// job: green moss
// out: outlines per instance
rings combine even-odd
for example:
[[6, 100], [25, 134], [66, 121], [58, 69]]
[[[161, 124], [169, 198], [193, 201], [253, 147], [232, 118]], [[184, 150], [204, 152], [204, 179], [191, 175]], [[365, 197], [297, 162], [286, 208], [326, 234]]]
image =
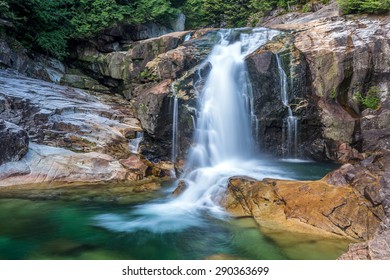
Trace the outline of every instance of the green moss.
[[158, 81], [158, 76], [150, 69], [147, 69], [143, 70], [140, 74], [140, 79], [142, 80], [149, 81], [153, 82]]
[[331, 94], [330, 95], [331, 99], [336, 100], [337, 96], [337, 91], [334, 87], [331, 91]]
[[380, 104], [380, 99], [379, 95], [380, 91], [379, 87], [375, 86], [374, 86], [370, 88], [365, 95], [363, 95], [359, 92], [356, 92], [354, 95], [355, 98], [360, 102], [363, 107], [368, 108], [375, 110], [379, 108]]

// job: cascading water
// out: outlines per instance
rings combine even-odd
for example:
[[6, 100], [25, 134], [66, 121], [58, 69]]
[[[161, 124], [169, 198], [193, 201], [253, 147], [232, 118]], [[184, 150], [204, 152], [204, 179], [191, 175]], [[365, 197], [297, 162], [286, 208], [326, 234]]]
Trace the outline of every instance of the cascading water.
[[287, 136], [284, 129], [282, 132], [282, 136], [283, 156], [286, 157], [290, 157], [297, 158], [298, 142], [298, 117], [294, 116], [291, 108], [289, 104], [288, 95], [288, 83], [287, 76], [282, 66], [281, 59], [278, 53], [276, 56], [279, 74], [280, 80], [280, 90], [282, 103], [286, 107], [288, 111], [288, 115], [285, 121], [287, 128]]
[[[227, 214], [218, 206], [218, 200], [224, 191], [230, 177], [237, 175], [248, 176], [258, 179], [266, 177], [281, 178], [289, 178], [286, 173], [269, 163], [254, 159], [255, 141], [253, 130], [258, 128], [258, 122], [253, 111], [253, 96], [245, 61], [246, 56], [254, 51], [278, 34], [278, 31], [261, 28], [250, 30], [223, 30], [219, 33], [221, 37], [220, 43], [214, 47], [207, 61], [212, 66], [204, 87], [199, 97], [195, 132], [194, 139], [181, 180], [186, 184], [185, 191], [177, 197], [141, 206], [132, 214], [131, 220], [121, 217], [109, 215], [98, 216], [98, 223], [102, 226], [119, 231], [133, 231], [139, 229], [146, 229], [156, 232], [176, 231], [202, 224], [202, 217], [207, 213], [221, 218]], [[175, 98], [173, 127], [177, 132], [177, 98]], [[176, 158], [176, 134], [173, 132], [173, 139], [172, 160]]]
[[178, 98], [176, 94], [175, 94], [173, 98], [173, 115], [172, 130], [172, 142], [171, 161], [173, 163], [175, 163], [177, 155], [177, 150], [178, 130]]
[[136, 137], [134, 139], [130, 140], [129, 145], [129, 149], [132, 153], [137, 154], [138, 154], [139, 150], [139, 146], [141, 142], [143, 139], [143, 132], [136, 132]]

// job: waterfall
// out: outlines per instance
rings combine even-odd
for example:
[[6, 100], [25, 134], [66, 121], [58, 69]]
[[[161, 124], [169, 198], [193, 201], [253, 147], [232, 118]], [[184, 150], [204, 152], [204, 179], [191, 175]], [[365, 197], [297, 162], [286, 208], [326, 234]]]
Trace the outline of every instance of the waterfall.
[[139, 146], [141, 142], [143, 139], [143, 132], [136, 132], [136, 137], [134, 139], [130, 140], [129, 145], [129, 149], [132, 153], [137, 154], [139, 153]]
[[[123, 218], [104, 215], [99, 217], [99, 225], [118, 231], [134, 231], [140, 229], [145, 229], [156, 232], [177, 231], [193, 226], [199, 226], [202, 222], [205, 213], [218, 217], [225, 217], [226, 213], [220, 207], [218, 203], [228, 183], [229, 178], [233, 176], [248, 176], [259, 180], [266, 177], [279, 178], [290, 178], [284, 171], [268, 162], [260, 160], [255, 152], [258, 123], [254, 110], [252, 89], [245, 61], [246, 57], [281, 32], [262, 28], [257, 29], [221, 30], [219, 33], [220, 41], [213, 49], [206, 62], [210, 64], [211, 68], [204, 86], [199, 93], [198, 104], [193, 143], [189, 151], [184, 172], [179, 180], [185, 185], [183, 192], [177, 196], [140, 206], [131, 214], [137, 217], [127, 222]], [[177, 131], [177, 99], [174, 99], [173, 128]], [[172, 159], [176, 156], [176, 142], [177, 133], [173, 132], [173, 140]], [[284, 77], [281, 81], [286, 82]]]
[[280, 90], [281, 100], [284, 106], [287, 108], [288, 114], [284, 122], [287, 129], [287, 136], [283, 126], [282, 133], [282, 143], [283, 157], [291, 157], [296, 158], [298, 149], [298, 117], [294, 116], [291, 108], [289, 104], [288, 91], [288, 81], [287, 76], [282, 66], [282, 65], [279, 53], [276, 56], [279, 74], [280, 84]]
[[171, 162], [174, 164], [176, 160], [177, 156], [177, 150], [178, 130], [178, 98], [176, 94], [175, 94], [173, 98], [173, 115], [172, 120], [173, 118], [172, 127], [172, 143], [171, 158]]

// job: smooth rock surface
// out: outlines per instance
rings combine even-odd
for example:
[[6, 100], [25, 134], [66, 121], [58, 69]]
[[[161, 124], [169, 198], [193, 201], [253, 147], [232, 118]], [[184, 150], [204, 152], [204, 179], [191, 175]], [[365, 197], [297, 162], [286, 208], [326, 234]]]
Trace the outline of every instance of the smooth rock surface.
[[125, 179], [128, 171], [116, 160], [111, 156], [95, 152], [87, 153], [77, 153], [61, 148], [52, 147], [31, 143], [29, 151], [25, 157], [19, 162], [12, 162], [4, 164], [0, 166], [0, 186], [5, 186], [59, 182], [67, 182], [71, 183], [76, 182], [85, 183], [111, 181], [116, 180], [120, 181]]
[[326, 235], [333, 234], [357, 240], [367, 240], [373, 237], [384, 215], [382, 207], [373, 205], [363, 197], [355, 193], [354, 189], [348, 186], [332, 186], [323, 181], [283, 181], [268, 179], [257, 181], [247, 178], [231, 178], [225, 196], [222, 200], [222, 205], [235, 216], [253, 216], [261, 227], [277, 230], [283, 229], [288, 231]]
[[[0, 150], [2, 162], [13, 160], [17, 162], [10, 162], [0, 165], [0, 186], [7, 186], [29, 184], [50, 184], [54, 182], [76, 182], [85, 183], [117, 181], [135, 181], [140, 180], [147, 176], [146, 171], [147, 167], [138, 156], [133, 155], [133, 161], [142, 164], [136, 168], [125, 159], [130, 156], [129, 141], [136, 136], [136, 132], [142, 131], [138, 120], [132, 117], [132, 111], [129, 104], [122, 98], [114, 96], [98, 95], [93, 96], [81, 90], [61, 86], [29, 78], [20, 74], [9, 71], [0, 70], [0, 119], [5, 119], [9, 122], [2, 121], [0, 131], [5, 135], [0, 141], [6, 140], [13, 143], [14, 151], [4, 149]], [[24, 156], [27, 151], [29, 138], [30, 144], [28, 153]], [[122, 165], [120, 159], [125, 160]]]

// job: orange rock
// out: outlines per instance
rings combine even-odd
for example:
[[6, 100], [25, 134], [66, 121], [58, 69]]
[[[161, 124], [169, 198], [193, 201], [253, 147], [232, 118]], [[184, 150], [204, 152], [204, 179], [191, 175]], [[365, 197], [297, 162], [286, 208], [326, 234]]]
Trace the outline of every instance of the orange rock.
[[226, 195], [222, 200], [222, 205], [231, 213], [236, 216], [253, 216], [261, 227], [298, 232], [327, 235], [336, 235], [358, 240], [367, 240], [373, 236], [379, 225], [384, 214], [381, 206], [375, 205], [355, 191], [351, 186], [333, 186], [323, 181], [285, 181], [268, 179], [260, 181], [232, 177], [226, 191]]

